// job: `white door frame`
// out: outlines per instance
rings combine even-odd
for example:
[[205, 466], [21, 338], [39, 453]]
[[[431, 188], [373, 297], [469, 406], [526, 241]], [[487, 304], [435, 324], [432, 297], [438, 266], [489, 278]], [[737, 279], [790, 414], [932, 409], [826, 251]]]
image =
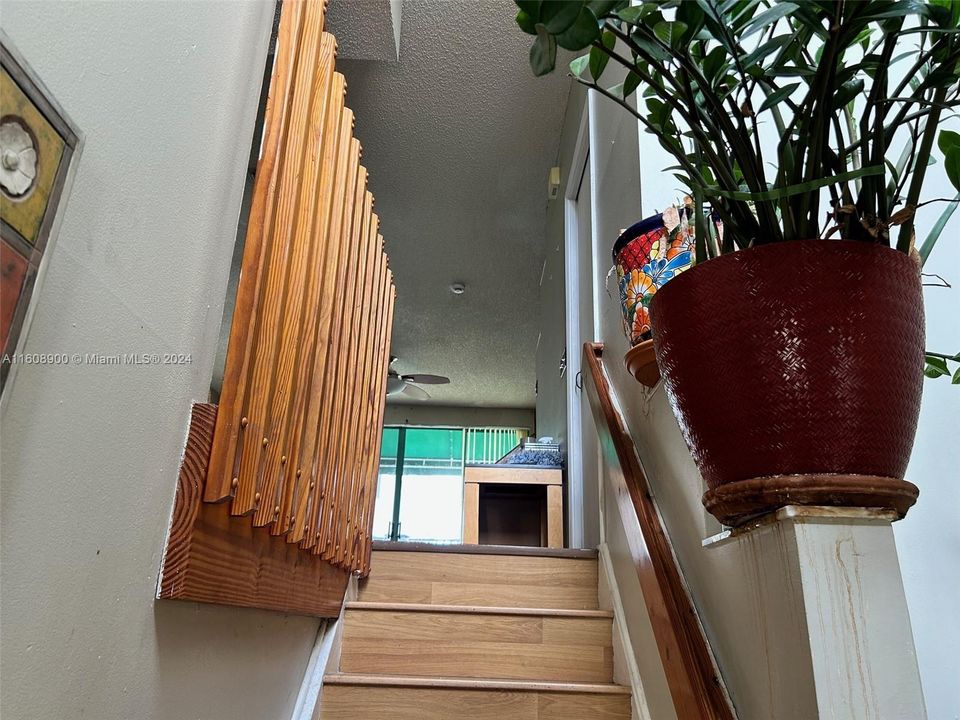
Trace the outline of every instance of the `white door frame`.
[[[589, 124], [589, 102], [585, 102], [579, 126], [577, 139], [564, 192], [565, 227], [564, 234], [565, 282], [567, 376], [566, 388], [567, 406], [567, 429], [568, 529], [568, 545], [574, 548], [582, 547], [584, 540], [584, 511], [583, 462], [581, 412], [581, 395], [576, 383], [581, 367], [580, 326], [578, 293], [580, 277], [578, 250], [579, 238], [577, 210], [577, 197], [584, 173], [590, 172], [587, 162], [590, 148]], [[588, 202], [593, 206], [592, 197]], [[585, 270], [591, 273], [592, 267]]]

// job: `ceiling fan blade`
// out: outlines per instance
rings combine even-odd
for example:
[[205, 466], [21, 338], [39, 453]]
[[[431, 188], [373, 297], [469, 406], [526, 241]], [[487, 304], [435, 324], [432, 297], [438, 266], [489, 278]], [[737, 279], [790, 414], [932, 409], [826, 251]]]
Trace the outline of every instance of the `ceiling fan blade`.
[[386, 386], [386, 394], [389, 396], [400, 393], [406, 386], [405, 382], [397, 376], [392, 374], [388, 376]]
[[431, 396], [426, 391], [419, 387], [408, 383], [404, 389], [403, 388], [402, 394], [417, 400], [428, 400]]
[[429, 374], [411, 374], [407, 375], [403, 375], [403, 379], [409, 382], [421, 384], [431, 384], [435, 385], [444, 384], [449, 384], [450, 380], [448, 377]]

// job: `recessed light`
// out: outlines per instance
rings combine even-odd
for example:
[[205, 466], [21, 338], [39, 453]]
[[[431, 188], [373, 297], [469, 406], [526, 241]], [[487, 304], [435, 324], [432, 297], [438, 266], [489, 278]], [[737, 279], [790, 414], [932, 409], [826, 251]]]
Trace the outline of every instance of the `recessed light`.
[[456, 295], [460, 295], [464, 294], [465, 290], [465, 286], [462, 282], [457, 282], [450, 285], [450, 289], [452, 293]]

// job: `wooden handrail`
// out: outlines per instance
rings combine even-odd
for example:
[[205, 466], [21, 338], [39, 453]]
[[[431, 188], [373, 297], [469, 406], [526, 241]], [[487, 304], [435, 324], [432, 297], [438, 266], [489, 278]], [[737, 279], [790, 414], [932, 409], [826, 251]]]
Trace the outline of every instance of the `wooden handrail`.
[[[733, 720], [735, 716], [686, 587], [639, 460], [636, 448], [622, 417], [614, 406], [611, 388], [602, 364], [603, 344], [584, 343], [583, 384], [589, 398], [602, 448], [610, 473], [632, 556], [676, 713], [681, 720]], [[630, 530], [639, 524], [639, 532]]]

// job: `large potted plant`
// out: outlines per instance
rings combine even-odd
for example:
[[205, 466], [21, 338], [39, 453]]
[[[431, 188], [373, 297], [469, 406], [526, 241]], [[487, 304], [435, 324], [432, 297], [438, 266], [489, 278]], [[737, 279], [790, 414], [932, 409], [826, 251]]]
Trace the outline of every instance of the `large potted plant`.
[[[915, 502], [918, 488], [903, 479], [916, 430], [924, 368], [924, 324], [920, 268], [960, 197], [923, 198], [928, 161], [935, 142], [944, 153], [949, 180], [960, 188], [960, 135], [939, 128], [959, 104], [960, 3], [950, 0], [803, 0], [696, 0], [655, 2], [518, 0], [517, 24], [535, 38], [529, 60], [536, 75], [553, 70], [558, 47], [587, 53], [569, 63], [573, 77], [631, 112], [676, 161], [669, 170], [696, 201], [696, 264], [658, 289], [649, 306], [656, 355], [669, 397], [686, 440], [708, 486], [703, 504], [722, 521], [733, 525], [786, 504], [846, 505], [891, 508], [902, 514]], [[914, 215], [944, 208], [931, 236], [915, 246]], [[723, 233], [707, 220], [709, 212], [720, 218]]]

